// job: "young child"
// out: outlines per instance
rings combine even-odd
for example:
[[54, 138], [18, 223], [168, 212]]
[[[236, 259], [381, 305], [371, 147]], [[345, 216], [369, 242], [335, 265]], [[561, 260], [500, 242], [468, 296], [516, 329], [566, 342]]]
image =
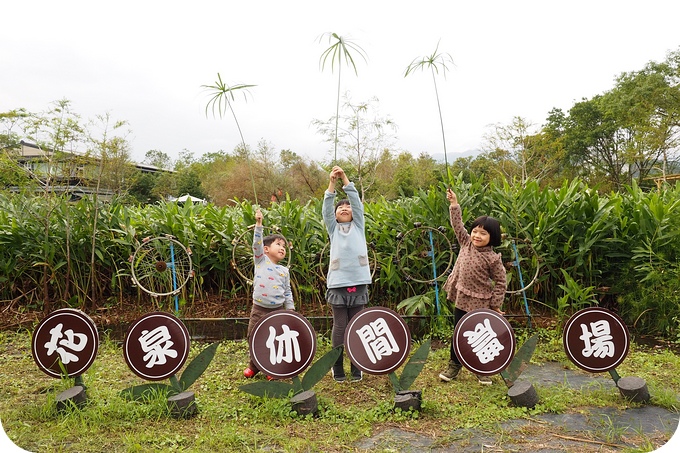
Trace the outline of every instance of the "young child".
[[[332, 338], [332, 346], [336, 347], [343, 344], [346, 327], [353, 316], [365, 307], [369, 300], [368, 286], [371, 282], [371, 278], [365, 232], [364, 208], [354, 184], [350, 182], [342, 168], [334, 166], [330, 173], [329, 185], [324, 197], [322, 212], [324, 221], [329, 235], [330, 245], [330, 259], [327, 277], [327, 287], [326, 298], [332, 309], [333, 315]], [[332, 368], [333, 377], [338, 383], [346, 380], [342, 353]], [[338, 180], [342, 181], [344, 191], [348, 198], [340, 200], [334, 205], [336, 196], [335, 187]], [[357, 381], [362, 380], [362, 372], [351, 362], [351, 379]]]
[[[491, 309], [503, 314], [500, 308], [503, 302], [507, 284], [506, 279], [506, 271], [501, 259], [501, 255], [494, 252], [493, 247], [501, 244], [500, 223], [496, 219], [486, 216], [478, 217], [473, 223], [469, 235], [462, 221], [462, 211], [455, 194], [449, 187], [447, 197], [450, 203], [449, 210], [451, 223], [460, 246], [460, 250], [452, 272], [447, 279], [443, 287], [447, 294], [447, 299], [455, 302], [454, 327], [467, 312], [481, 308]], [[462, 366], [455, 352], [452, 340], [450, 351], [450, 360], [447, 370], [439, 374], [440, 379], [447, 382], [455, 378], [458, 374]], [[477, 376], [479, 382], [484, 385], [492, 385], [491, 378], [484, 376]]]
[[[287, 242], [284, 236], [277, 234], [269, 235], [263, 238], [263, 216], [261, 210], [257, 209], [255, 215], [256, 222], [253, 239], [254, 276], [253, 283], [253, 302], [247, 332], [249, 340], [254, 327], [261, 318], [275, 310], [289, 309], [294, 311], [294, 305], [290, 282], [289, 269], [278, 263], [286, 257], [287, 249]], [[246, 378], [251, 378], [259, 372], [254, 363], [251, 356], [249, 366], [242, 372]]]

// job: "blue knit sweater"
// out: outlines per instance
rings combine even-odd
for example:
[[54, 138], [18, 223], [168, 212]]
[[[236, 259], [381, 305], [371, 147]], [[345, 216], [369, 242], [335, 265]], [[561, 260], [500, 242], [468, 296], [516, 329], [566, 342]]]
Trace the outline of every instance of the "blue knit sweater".
[[330, 259], [327, 277], [327, 288], [340, 288], [371, 283], [371, 274], [368, 257], [367, 246], [365, 236], [365, 227], [364, 208], [353, 182], [343, 187], [352, 208], [352, 222], [338, 223], [335, 216], [335, 203], [336, 193], [327, 191], [325, 193], [322, 210], [323, 218], [329, 235], [330, 245]]

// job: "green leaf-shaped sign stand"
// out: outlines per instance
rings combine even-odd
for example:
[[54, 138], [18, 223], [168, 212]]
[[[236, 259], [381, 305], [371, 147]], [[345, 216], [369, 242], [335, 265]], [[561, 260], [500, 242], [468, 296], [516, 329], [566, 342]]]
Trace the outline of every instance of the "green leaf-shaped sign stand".
[[246, 384], [239, 387], [240, 390], [253, 395], [261, 397], [284, 398], [289, 396], [291, 392], [298, 394], [310, 390], [315, 385], [328, 373], [332, 366], [343, 352], [343, 346], [338, 346], [329, 351], [320, 359], [311, 365], [301, 381], [297, 375], [293, 379], [293, 384], [280, 381], [262, 381]]
[[144, 384], [130, 387], [121, 391], [121, 396], [127, 399], [137, 400], [151, 397], [155, 394], [162, 392], [170, 396], [184, 392], [200, 377], [207, 368], [214, 357], [217, 348], [220, 343], [213, 343], [198, 354], [186, 367], [179, 380], [174, 375], [170, 377], [171, 384], [155, 383]]
[[422, 370], [429, 354], [431, 341], [429, 338], [421, 344], [421, 345], [411, 357], [405, 366], [402, 372], [401, 377], [397, 377], [395, 371], [389, 373], [389, 377], [395, 391], [396, 392], [404, 391], [409, 389]]

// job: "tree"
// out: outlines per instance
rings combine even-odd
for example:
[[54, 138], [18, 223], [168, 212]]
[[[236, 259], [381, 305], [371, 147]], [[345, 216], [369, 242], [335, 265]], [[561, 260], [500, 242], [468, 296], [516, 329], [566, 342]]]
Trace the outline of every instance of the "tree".
[[367, 191], [375, 181], [375, 170], [380, 161], [379, 157], [384, 150], [389, 150], [393, 144], [395, 138], [390, 134], [396, 131], [397, 125], [388, 117], [381, 117], [378, 111], [378, 99], [374, 97], [367, 101], [354, 104], [346, 93], [343, 111], [350, 112], [340, 117], [343, 126], [338, 127], [338, 118], [333, 118], [328, 121], [313, 120], [320, 134], [327, 136], [327, 141], [332, 141], [340, 145], [343, 151], [343, 155], [356, 174], [358, 188], [363, 199]]
[[286, 184], [283, 190], [292, 197], [306, 201], [312, 198], [321, 198], [328, 182], [328, 175], [316, 162], [305, 159], [290, 150], [282, 150], [280, 154], [280, 158], [285, 176]]
[[171, 169], [173, 166], [172, 160], [168, 154], [159, 150], [150, 150], [145, 153], [145, 156], [142, 163], [149, 165], [154, 166], [161, 169]]
[[[89, 153], [99, 161], [99, 172], [96, 176], [97, 186], [97, 194], [102, 186], [112, 191], [118, 195], [122, 195], [133, 182], [133, 177], [136, 173], [130, 157], [130, 147], [127, 137], [130, 131], [121, 129], [128, 125], [126, 121], [112, 121], [110, 114], [97, 115], [86, 132], [90, 146]], [[99, 133], [94, 132], [99, 128]]]
[[204, 199], [209, 198], [202, 187], [202, 183], [199, 175], [198, 164], [194, 164], [183, 169], [177, 172], [176, 177], [177, 181], [177, 185], [175, 190], [176, 196], [181, 196], [187, 194]]
[[569, 111], [565, 133], [565, 151], [571, 165], [580, 169], [581, 176], [592, 184], [596, 184], [603, 181], [617, 190], [629, 180], [630, 176], [626, 170], [626, 163], [622, 150], [627, 147], [625, 142], [629, 137], [621, 128], [612, 111], [606, 109], [606, 102], [603, 102], [603, 94], [588, 100], [583, 100], [575, 104]]
[[431, 73], [436, 97], [441, 129], [446, 169], [448, 170], [448, 164], [446, 144], [440, 100], [436, 80], [436, 76], [441, 69], [444, 79], [446, 76], [446, 71], [449, 70], [447, 64], [453, 64], [453, 60], [449, 53], [438, 53], [439, 41], [433, 53], [427, 56], [415, 58], [407, 67], [405, 71], [404, 78], [418, 69], [424, 70], [429, 69]]
[[491, 126], [493, 130], [485, 135], [483, 147], [487, 154], [488, 158], [496, 163], [498, 171], [507, 179], [518, 178], [523, 185], [530, 180], [540, 180], [549, 176], [558, 168], [559, 155], [555, 155], [549, 141], [544, 140], [533, 124], [523, 118], [515, 116], [510, 124], [496, 124]]
[[334, 156], [333, 163], [337, 162], [338, 126], [340, 103], [341, 77], [341, 70], [343, 61], [354, 69], [355, 75], [358, 75], [356, 66], [352, 52], [356, 52], [360, 56], [367, 62], [367, 55], [361, 47], [349, 40], [334, 33], [326, 33], [318, 38], [320, 43], [326, 36], [330, 45], [322, 54], [320, 58], [321, 69], [324, 69], [327, 61], [330, 57], [331, 63], [331, 71], [333, 71], [337, 62], [338, 72], [338, 79], [336, 103], [334, 146]]
[[[32, 116], [23, 107], [18, 109], [14, 109], [4, 113], [0, 113], [0, 123], [5, 131], [4, 133], [0, 134], [0, 149], [11, 149], [19, 146], [21, 138], [21, 133], [25, 128], [26, 120]], [[12, 130], [16, 128], [18, 131]]]
[[621, 127], [629, 132], [630, 138], [625, 153], [626, 162], [631, 167], [631, 173], [637, 175], [641, 181], [654, 170], [666, 177], [669, 161], [677, 159], [680, 143], [680, 51], [668, 53], [666, 61], [661, 63], [649, 62], [641, 71], [624, 72], [617, 78], [615, 88], [606, 94], [607, 107], [612, 110], [619, 120]]

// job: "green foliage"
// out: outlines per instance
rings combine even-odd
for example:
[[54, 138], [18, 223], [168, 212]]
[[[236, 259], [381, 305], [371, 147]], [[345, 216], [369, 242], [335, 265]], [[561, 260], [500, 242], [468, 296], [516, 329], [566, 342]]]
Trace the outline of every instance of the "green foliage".
[[422, 371], [430, 351], [431, 340], [429, 339], [423, 341], [417, 350], [412, 354], [402, 371], [401, 375], [398, 379], [394, 371], [388, 374], [391, 383], [394, 389], [395, 393], [401, 391], [409, 390], [411, 386]]
[[179, 380], [179, 386], [182, 392], [187, 390], [205, 371], [213, 359], [219, 343], [216, 342], [207, 347], [192, 360], [187, 366], [183, 372]]
[[[624, 320], [644, 332], [662, 332], [675, 338], [680, 311], [676, 298], [680, 253], [680, 185], [649, 193], [634, 183], [618, 193], [602, 194], [578, 180], [565, 182], [557, 189], [543, 188], [534, 180], [522, 185], [509, 182], [485, 184], [479, 180], [465, 182], [459, 174], [451, 183], [463, 207], [463, 221], [468, 225], [477, 215], [489, 214], [499, 219], [506, 235], [529, 241], [540, 262], [538, 277], [526, 293], [532, 312], [545, 309], [565, 315], [567, 310], [605, 299], [620, 303]], [[195, 275], [178, 295], [184, 301], [183, 314], [206, 299], [244, 299], [250, 296], [251, 286], [241, 279], [231, 263], [236, 239], [243, 237], [254, 222], [252, 202], [236, 200], [234, 206], [165, 203], [130, 207], [118, 199], [105, 203], [86, 198], [75, 202], [64, 199], [0, 193], [0, 300], [11, 300], [23, 309], [44, 308], [47, 301], [53, 301], [50, 309], [68, 305], [88, 311], [131, 298], [141, 303], [157, 303], [131, 283], [129, 258], [143, 238], [169, 234], [191, 249]], [[412, 229], [415, 222], [441, 231], [455, 243], [449, 222], [444, 182], [435, 187], [417, 192], [413, 197], [365, 202], [367, 238], [375, 252], [375, 274], [371, 289], [372, 304], [391, 307], [406, 315], [436, 315], [435, 289], [439, 289], [441, 316], [453, 311], [441, 288], [408, 280], [397, 255], [398, 235]], [[321, 200], [302, 203], [288, 198], [263, 209], [265, 226], [277, 226], [293, 245], [289, 264], [297, 307], [301, 313], [324, 302], [326, 260], [323, 255], [328, 239], [321, 218]], [[516, 297], [506, 299], [505, 310], [522, 310]], [[250, 259], [249, 239], [243, 244], [246, 262]]]
[[240, 390], [258, 397], [283, 398], [309, 390], [321, 380], [327, 374], [342, 352], [344, 347], [339, 346], [330, 350], [310, 366], [301, 381], [297, 375], [293, 378], [291, 383], [280, 381], [263, 381], [246, 384], [239, 387]]
[[147, 400], [160, 393], [169, 396], [181, 393], [187, 390], [204, 372], [213, 359], [219, 343], [213, 343], [198, 354], [187, 366], [178, 381], [174, 375], [170, 377], [171, 384], [157, 383], [151, 383], [133, 386], [127, 388], [121, 391], [121, 396], [128, 399], [137, 400]]
[[557, 308], [559, 320], [569, 316], [575, 311], [597, 304], [593, 286], [587, 287], [583, 287], [576, 282], [564, 269], [561, 269], [565, 283], [558, 286], [566, 293], [558, 299], [558, 304]]
[[321, 380], [328, 372], [343, 352], [343, 346], [339, 346], [332, 349], [318, 360], [312, 364], [305, 374], [301, 382], [300, 387], [296, 388], [296, 393], [309, 390]]

